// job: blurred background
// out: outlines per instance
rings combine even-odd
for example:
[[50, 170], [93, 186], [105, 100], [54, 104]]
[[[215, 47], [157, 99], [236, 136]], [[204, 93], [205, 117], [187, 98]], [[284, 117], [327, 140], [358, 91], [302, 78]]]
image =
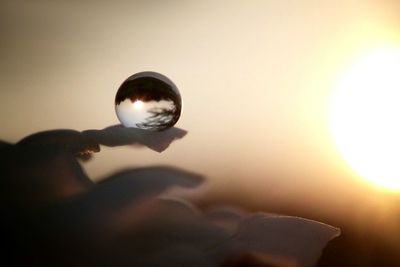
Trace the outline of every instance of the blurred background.
[[398, 194], [394, 191], [383, 190], [359, 177], [342, 158], [336, 147], [329, 126], [329, 110], [331, 97], [339, 76], [363, 51], [386, 44], [399, 45], [400, 2], [395, 0], [281, 1], [57, 1], [39, 1], [0, 0], [0, 100], [1, 140], [15, 142], [34, 132], [51, 129], [100, 129], [119, 123], [114, 110], [114, 97], [119, 86], [128, 76], [141, 71], [157, 71], [169, 77], [180, 90], [184, 103], [182, 117], [176, 126], [189, 131], [188, 135], [161, 154], [148, 150], [131, 147], [103, 148], [92, 161], [83, 164], [89, 176], [95, 180], [99, 180], [123, 168], [162, 164], [174, 166], [202, 174], [208, 181], [200, 191], [192, 192], [190, 197], [205, 206], [215, 203], [237, 204], [250, 209], [283, 213], [308, 217], [339, 225], [346, 223], [358, 227], [368, 223], [387, 233], [397, 225], [397, 212]]

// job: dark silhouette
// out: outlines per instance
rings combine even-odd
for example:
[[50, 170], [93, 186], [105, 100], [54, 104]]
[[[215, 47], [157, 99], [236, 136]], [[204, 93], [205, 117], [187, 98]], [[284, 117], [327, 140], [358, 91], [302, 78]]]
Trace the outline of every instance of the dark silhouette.
[[[144, 146], [158, 152], [162, 152], [175, 140], [183, 138], [187, 133], [186, 131], [178, 128], [171, 128], [161, 132], [157, 132], [134, 128], [128, 128], [121, 125], [113, 125], [101, 130], [88, 130], [80, 132], [74, 130], [66, 129], [53, 130], [36, 133], [28, 136], [18, 142], [16, 146], [30, 147], [38, 149], [52, 147], [53, 149], [67, 152], [79, 157], [100, 151], [100, 145], [112, 147], [132, 145], [139, 146]], [[3, 142], [5, 147], [7, 143]]]
[[161, 152], [168, 148], [169, 145], [174, 141], [183, 138], [187, 133], [187, 131], [175, 127], [167, 129], [161, 132], [151, 131], [142, 129], [134, 128], [128, 128], [121, 125], [114, 125], [101, 130], [87, 130], [82, 132], [83, 136], [101, 145], [112, 147], [119, 146], [133, 145], [138, 146], [144, 146], [149, 148], [157, 152]]
[[149, 111], [152, 115], [148, 118], [142, 123], [138, 123], [137, 125], [139, 128], [153, 130], [160, 130], [167, 129], [173, 126], [175, 123], [179, 118], [179, 113], [176, 112], [176, 108], [171, 109], [163, 108], [154, 108]]
[[151, 72], [142, 72], [134, 75], [125, 80], [119, 88], [115, 100], [115, 104], [118, 105], [126, 99], [130, 99], [133, 102], [137, 100], [140, 100], [145, 102], [150, 101], [162, 101], [160, 100], [172, 101], [174, 105], [178, 106], [180, 111], [181, 102], [181, 98], [179, 92], [174, 84], [169, 79], [162, 75], [157, 73]]
[[[161, 153], [171, 142], [184, 136], [187, 132], [175, 127], [163, 132], [149, 132], [144, 130], [125, 128], [117, 125], [101, 130], [91, 130], [83, 132], [72, 130], [55, 130], [36, 133], [24, 138], [14, 145], [0, 141], [0, 169], [2, 174], [0, 181], [0, 205], [2, 217], [1, 225], [3, 251], [7, 257], [2, 259], [11, 266], [123, 266], [128, 262], [125, 257], [116, 265], [110, 261], [115, 261], [110, 253], [115, 253], [112, 245], [102, 249], [98, 247], [98, 243], [104, 244], [107, 234], [116, 237], [115, 229], [110, 231], [104, 223], [113, 220], [114, 215], [136, 201], [144, 200], [158, 194], [170, 186], [194, 187], [203, 181], [200, 176], [171, 167], [153, 167], [122, 171], [97, 184], [91, 181], [75, 158], [89, 155], [100, 150], [100, 145], [116, 146], [121, 145], [139, 145], [146, 146]], [[108, 256], [99, 257], [98, 252]]]
[[202, 176], [173, 167], [159, 166], [123, 170], [95, 184], [85, 173], [76, 157], [88, 158], [92, 153], [100, 151], [100, 146], [137, 145], [145, 146], [159, 152], [165, 149], [175, 140], [183, 137], [187, 132], [175, 127], [162, 132], [157, 132], [126, 128], [117, 125], [100, 130], [89, 130], [81, 132], [73, 130], [56, 130], [37, 133], [24, 138], [14, 145], [0, 141], [0, 168], [2, 175], [0, 182], [1, 241], [4, 255], [3, 260], [9, 266], [189, 266], [276, 266], [311, 266], [315, 264], [325, 244], [340, 233], [338, 229], [324, 224], [299, 218], [261, 213], [254, 214], [225, 208], [216, 208], [210, 211], [202, 211], [189, 202], [168, 195], [166, 190], [174, 186], [193, 189], [205, 180]]
[[0, 149], [4, 147], [10, 146], [11, 144], [4, 141], [0, 140]]

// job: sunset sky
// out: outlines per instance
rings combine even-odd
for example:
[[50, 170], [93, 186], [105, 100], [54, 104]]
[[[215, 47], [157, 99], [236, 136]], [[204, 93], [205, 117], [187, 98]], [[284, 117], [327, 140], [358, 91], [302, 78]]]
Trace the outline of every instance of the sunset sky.
[[206, 201], [224, 201], [242, 204], [253, 209], [273, 210], [298, 209], [300, 215], [315, 214], [343, 219], [357, 211], [363, 214], [384, 212], [392, 208], [390, 202], [398, 194], [380, 188], [366, 181], [353, 171], [337, 149], [330, 127], [329, 113], [332, 96], [343, 72], [359, 58], [373, 50], [388, 46], [400, 48], [400, 2], [392, 0], [351, 1], [347, 0], [331, 1], [113, 1], [39, 1], [1, 0], [0, 5], [1, 56], [0, 67], [0, 108], [1, 140], [15, 142], [34, 132], [51, 129], [100, 129], [119, 123], [114, 110], [114, 98], [120, 84], [132, 74], [143, 71], [157, 71], [169, 77], [179, 88], [183, 102], [182, 115], [176, 126], [188, 131], [187, 136], [171, 145], [169, 149], [160, 154], [149, 150], [131, 147], [104, 148], [89, 162], [83, 165], [92, 179], [100, 179], [123, 168], [163, 164], [175, 166], [204, 175], [209, 180], [197, 197]]

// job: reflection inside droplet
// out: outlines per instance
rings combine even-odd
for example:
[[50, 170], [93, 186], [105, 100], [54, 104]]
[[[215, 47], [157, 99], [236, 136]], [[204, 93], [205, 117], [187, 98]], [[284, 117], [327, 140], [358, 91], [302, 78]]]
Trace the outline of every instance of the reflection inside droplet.
[[133, 107], [137, 110], [139, 110], [143, 108], [144, 103], [140, 100], [135, 100], [137, 101], [133, 102]]
[[118, 118], [124, 126], [152, 130], [163, 130], [172, 127], [179, 119], [181, 111], [181, 98], [178, 90], [171, 80], [161, 74], [153, 72], [142, 72], [134, 75], [125, 80], [118, 90], [115, 100], [115, 109]]

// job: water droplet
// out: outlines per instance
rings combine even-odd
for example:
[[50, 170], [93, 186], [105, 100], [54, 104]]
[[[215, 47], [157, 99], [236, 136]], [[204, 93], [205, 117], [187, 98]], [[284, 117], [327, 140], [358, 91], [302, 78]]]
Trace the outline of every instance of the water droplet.
[[163, 75], [155, 72], [141, 72], [133, 75], [126, 79], [118, 89], [115, 100], [115, 110], [118, 118], [125, 127], [131, 127], [149, 130], [154, 130], [159, 131], [167, 129], [173, 126], [178, 120], [180, 116], [182, 103], [180, 94], [177, 88], [172, 81]]

